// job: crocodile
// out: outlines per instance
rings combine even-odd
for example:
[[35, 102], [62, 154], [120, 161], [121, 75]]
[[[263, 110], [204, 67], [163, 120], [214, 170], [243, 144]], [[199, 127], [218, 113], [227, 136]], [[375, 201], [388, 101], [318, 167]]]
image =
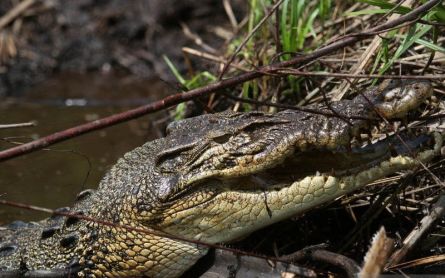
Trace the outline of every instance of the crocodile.
[[[231, 242], [268, 225], [305, 212], [363, 187], [371, 182], [399, 171], [414, 168], [429, 161], [440, 153], [443, 137], [438, 133], [418, 135], [405, 133], [406, 142], [410, 147], [393, 148], [398, 137], [388, 135], [386, 139], [362, 142], [359, 135], [370, 133], [385, 119], [403, 118], [411, 111], [415, 111], [432, 93], [432, 85], [428, 82], [404, 82], [369, 88], [352, 99], [333, 102], [328, 105], [312, 104], [305, 109], [319, 112], [285, 110], [272, 114], [260, 112], [227, 112], [208, 114], [171, 123], [167, 128], [165, 137], [147, 143], [125, 154], [106, 174], [95, 191], [87, 190], [80, 193], [73, 206], [59, 209], [49, 218], [36, 223], [14, 222], [0, 229], [0, 276], [57, 277], [69, 276], [92, 277], [178, 277], [208, 251], [209, 247], [195, 242], [214, 244]], [[115, 224], [105, 226], [103, 222]]]

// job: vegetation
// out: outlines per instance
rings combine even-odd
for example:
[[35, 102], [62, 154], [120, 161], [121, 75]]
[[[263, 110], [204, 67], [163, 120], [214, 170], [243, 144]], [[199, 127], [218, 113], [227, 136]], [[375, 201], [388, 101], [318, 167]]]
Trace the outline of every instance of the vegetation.
[[[284, 61], [303, 53], [308, 53], [330, 42], [334, 41], [344, 34], [360, 32], [385, 21], [393, 14], [397, 15], [409, 13], [413, 8], [383, 0], [341, 1], [321, 0], [314, 1], [298, 0], [283, 0], [276, 13], [269, 13], [275, 2], [271, 0], [250, 0], [248, 14], [238, 34], [233, 33], [233, 38], [228, 44], [221, 60], [229, 61], [232, 55], [236, 55], [233, 61], [238, 67], [232, 67], [225, 73], [224, 77], [237, 75], [241, 72], [239, 68], [249, 69], [279, 61]], [[445, 53], [439, 28], [445, 21], [445, 9], [442, 4], [432, 9], [418, 21], [389, 31], [380, 35], [381, 41], [366, 63], [367, 67], [361, 71], [368, 74], [416, 74], [421, 70], [424, 74], [433, 72], [426, 67], [423, 71], [422, 66], [426, 66], [430, 56], [442, 57], [434, 53]], [[288, 75], [283, 79], [265, 75], [259, 80], [245, 82], [237, 96], [263, 101], [281, 102], [299, 104], [320, 100], [319, 91], [332, 92], [341, 86], [334, 82], [324, 82], [318, 78]], [[317, 61], [304, 67], [304, 71], [321, 73], [348, 72], [360, 58], [363, 48], [371, 42], [371, 38], [360, 45]], [[181, 85], [187, 90], [203, 86], [217, 79], [216, 71], [202, 71], [188, 77], [182, 77], [172, 64], [168, 63]], [[182, 118], [184, 106], [180, 104], [175, 118]], [[249, 103], [234, 108], [248, 110], [253, 108]], [[269, 19], [257, 29], [253, 30], [266, 15]], [[251, 33], [251, 38], [242, 46], [243, 40]]]

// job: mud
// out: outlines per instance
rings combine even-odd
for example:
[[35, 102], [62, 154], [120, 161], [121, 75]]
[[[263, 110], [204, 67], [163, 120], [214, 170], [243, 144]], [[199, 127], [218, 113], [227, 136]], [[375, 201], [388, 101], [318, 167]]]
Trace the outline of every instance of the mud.
[[[132, 1], [122, 0], [101, 1], [87, 0], [67, 1], [61, 0], [38, 1], [1, 30], [0, 43], [6, 46], [1, 48], [0, 87], [0, 96], [21, 96], [31, 86], [44, 81], [55, 74], [67, 72], [85, 73], [92, 72], [115, 72], [147, 79], [158, 77], [170, 81], [174, 79], [162, 58], [162, 54], [167, 56], [181, 69], [185, 68], [180, 47], [193, 45], [192, 40], [186, 37], [181, 28], [181, 23], [186, 24], [194, 33], [199, 34], [206, 43], [215, 46], [220, 46], [223, 40], [215, 34], [214, 27], [227, 25], [227, 17], [222, 6], [222, 1], [206, 0], [202, 1], [146, 0], [136, 0]], [[18, 1], [6, 0], [0, 2], [0, 15], [4, 15], [17, 5]], [[242, 0], [232, 1], [236, 11], [241, 14], [246, 5]]]

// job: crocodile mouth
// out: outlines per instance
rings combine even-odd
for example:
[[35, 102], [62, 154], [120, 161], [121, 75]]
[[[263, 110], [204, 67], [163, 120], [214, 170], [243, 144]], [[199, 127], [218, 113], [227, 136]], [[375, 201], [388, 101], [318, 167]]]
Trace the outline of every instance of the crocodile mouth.
[[[313, 150], [293, 153], [280, 163], [267, 169], [243, 177], [213, 178], [207, 179], [191, 187], [188, 193], [176, 198], [176, 202], [165, 210], [159, 227], [168, 233], [179, 234], [212, 243], [229, 241], [243, 236], [257, 229], [290, 217], [297, 215], [359, 189], [372, 182], [404, 170], [413, 169], [430, 160], [440, 152], [443, 139], [439, 133], [418, 135], [407, 132], [402, 132], [378, 141], [348, 150]], [[193, 227], [193, 233], [184, 233], [189, 228]]]
[[250, 175], [238, 177], [210, 178], [202, 180], [175, 195], [166, 204], [170, 204], [176, 200], [198, 195], [203, 196], [200, 202], [195, 202], [193, 207], [210, 201], [221, 193], [232, 192], [261, 194], [280, 190], [290, 186], [295, 182], [310, 176], [333, 176], [339, 178], [353, 175], [376, 166], [383, 162], [399, 156], [414, 158], [420, 152], [434, 148], [435, 142], [432, 134], [419, 133], [415, 134], [411, 132], [404, 131], [372, 142], [361, 142], [358, 146], [349, 148], [341, 147], [334, 150], [327, 149], [297, 150], [283, 161], [275, 166]]
[[351, 175], [375, 166], [384, 161], [397, 156], [413, 156], [419, 152], [433, 147], [434, 143], [432, 136], [424, 134], [415, 135], [405, 132], [400, 134], [389, 136], [372, 143], [365, 143], [358, 147], [354, 147], [348, 150], [344, 148], [335, 150], [309, 150], [302, 152], [296, 152], [280, 164], [275, 167], [254, 175], [257, 179], [263, 180], [262, 184], [267, 184], [280, 187], [311, 175], [327, 174], [333, 176], [339, 177]]

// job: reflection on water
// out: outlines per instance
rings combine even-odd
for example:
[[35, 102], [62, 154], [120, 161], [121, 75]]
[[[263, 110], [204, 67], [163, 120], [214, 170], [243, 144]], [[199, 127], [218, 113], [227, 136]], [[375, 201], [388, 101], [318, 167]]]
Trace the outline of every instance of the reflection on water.
[[[142, 118], [94, 132], [51, 146], [49, 150], [42, 150], [4, 162], [0, 162], [0, 198], [50, 208], [54, 208], [71, 205], [76, 195], [84, 188], [95, 188], [106, 170], [110, 168], [120, 156], [132, 149], [160, 136], [162, 128], [156, 122], [166, 116], [166, 112], [159, 112]], [[0, 124], [27, 122], [32, 120], [38, 123], [36, 127], [8, 129], [0, 129], [0, 149], [6, 149], [18, 142], [24, 142], [83, 123], [126, 110], [136, 104], [146, 103], [164, 97], [167, 90], [161, 83], [152, 81], [136, 81], [123, 78], [94, 76], [65, 75], [39, 86], [27, 93], [27, 99], [11, 100], [0, 100]], [[0, 225], [18, 219], [28, 221], [47, 217], [47, 215], [4, 206], [0, 206]], [[68, 99], [83, 100], [83, 105], [64, 105]]]

